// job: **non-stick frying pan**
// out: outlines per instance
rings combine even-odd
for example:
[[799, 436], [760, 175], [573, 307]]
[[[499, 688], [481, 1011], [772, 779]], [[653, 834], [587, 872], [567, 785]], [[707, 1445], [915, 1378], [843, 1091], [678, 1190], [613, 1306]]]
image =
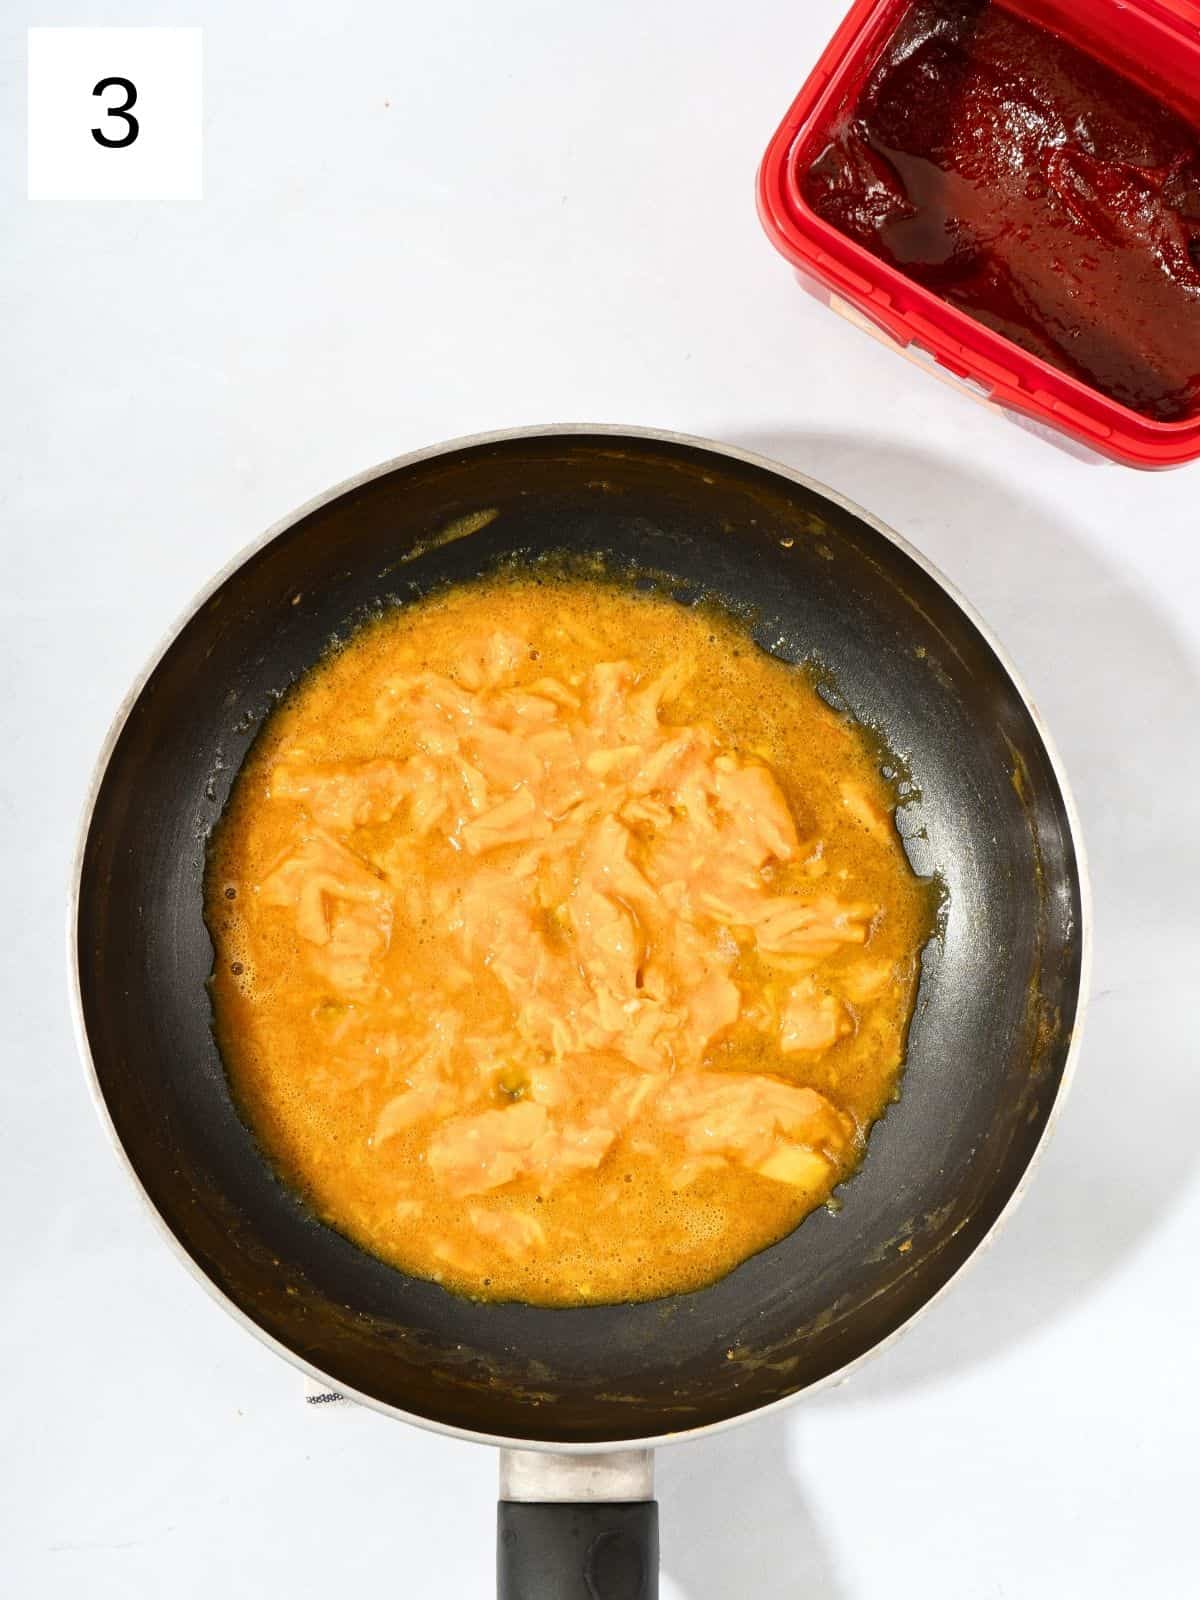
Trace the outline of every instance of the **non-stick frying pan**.
[[[988, 632], [917, 553], [847, 501], [787, 470], [743, 453], [676, 436], [593, 428], [544, 428], [451, 443], [367, 472], [283, 522], [204, 593], [117, 717], [100, 765], [80, 847], [73, 936], [80, 1040], [120, 1150], [179, 1254], [231, 1312], [288, 1358], [333, 1388], [408, 1421], [503, 1447], [499, 1569], [502, 1595], [611, 1600], [655, 1593], [657, 1552], [649, 1450], [771, 1408], [845, 1369], [902, 1327], [950, 1281], [1013, 1202], [1050, 1121], [1072, 1061], [1088, 947], [1085, 892], [1071, 800], [1036, 714]], [[901, 1097], [873, 1132], [865, 1166], [843, 1189], [839, 1212], [822, 1211], [707, 1290], [649, 1303], [565, 1309], [473, 1303], [381, 1263], [320, 1222], [276, 1179], [234, 1108], [210, 1029], [211, 946], [201, 914], [205, 843], [250, 744], [282, 690], [366, 615], [527, 554], [598, 551], [612, 567], [668, 574], [680, 602], [716, 595], [746, 612], [764, 649], [813, 664], [830, 698], [873, 728], [905, 781], [898, 822], [916, 869], [940, 875], [947, 894], [943, 929], [927, 950]]]

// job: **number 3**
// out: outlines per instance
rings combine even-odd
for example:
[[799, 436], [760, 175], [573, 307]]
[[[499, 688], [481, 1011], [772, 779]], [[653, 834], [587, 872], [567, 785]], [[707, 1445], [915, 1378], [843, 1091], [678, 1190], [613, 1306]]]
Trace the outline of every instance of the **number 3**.
[[137, 139], [139, 132], [139, 121], [130, 112], [137, 99], [137, 90], [131, 81], [123, 77], [106, 77], [98, 82], [92, 90], [93, 96], [101, 96], [104, 91], [112, 87], [118, 87], [126, 90], [126, 98], [121, 106], [106, 107], [107, 117], [118, 117], [127, 124], [126, 131], [119, 137], [109, 137], [98, 126], [91, 129], [92, 135], [97, 143], [108, 148], [120, 148], [129, 146]]

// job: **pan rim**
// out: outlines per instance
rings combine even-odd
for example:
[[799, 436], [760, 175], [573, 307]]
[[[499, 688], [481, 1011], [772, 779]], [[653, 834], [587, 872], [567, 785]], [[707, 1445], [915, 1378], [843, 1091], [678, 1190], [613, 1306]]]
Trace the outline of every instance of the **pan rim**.
[[[94, 1107], [112, 1148], [170, 1250], [202, 1288], [244, 1329], [311, 1380], [379, 1413], [442, 1435], [492, 1447], [575, 1455], [597, 1455], [626, 1450], [650, 1450], [721, 1433], [740, 1424], [772, 1415], [823, 1389], [839, 1385], [910, 1330], [991, 1245], [1023, 1199], [1059, 1120], [1076, 1072], [1091, 992], [1093, 897], [1080, 817], [1062, 757], [1019, 671], [991, 627], [939, 568], [895, 530], [846, 496], [802, 472], [762, 454], [695, 435], [640, 426], [565, 423], [506, 428], [458, 437], [411, 451], [361, 471], [310, 498], [243, 547], [208, 580], [162, 636], [116, 709], [93, 766], [75, 837], [67, 907], [69, 993], [73, 1033]], [[1058, 785], [1074, 855], [1079, 896], [1080, 974], [1071, 1035], [1058, 1086], [1039, 1139], [1020, 1178], [993, 1224], [943, 1284], [883, 1339], [822, 1378], [787, 1395], [735, 1415], [678, 1432], [598, 1441], [563, 1442], [475, 1431], [410, 1412], [340, 1383], [262, 1328], [204, 1272], [158, 1210], [120, 1139], [103, 1093], [87, 1034], [78, 943], [78, 924], [84, 860], [98, 798], [116, 745], [149, 679], [186, 626], [224, 583], [268, 544], [321, 507], [389, 473], [455, 452], [511, 441], [572, 436], [633, 440], [679, 445], [765, 470], [823, 497], [862, 522], [900, 550], [947, 595], [992, 650], [1029, 715]]]

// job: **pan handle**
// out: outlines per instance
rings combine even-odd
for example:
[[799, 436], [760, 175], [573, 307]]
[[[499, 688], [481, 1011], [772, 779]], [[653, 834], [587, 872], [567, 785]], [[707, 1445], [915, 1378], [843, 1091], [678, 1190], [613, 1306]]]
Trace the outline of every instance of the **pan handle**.
[[653, 1499], [653, 1457], [650, 1451], [638, 1450], [586, 1455], [504, 1449], [501, 1453], [497, 1540], [497, 1600], [658, 1600], [658, 1505]]

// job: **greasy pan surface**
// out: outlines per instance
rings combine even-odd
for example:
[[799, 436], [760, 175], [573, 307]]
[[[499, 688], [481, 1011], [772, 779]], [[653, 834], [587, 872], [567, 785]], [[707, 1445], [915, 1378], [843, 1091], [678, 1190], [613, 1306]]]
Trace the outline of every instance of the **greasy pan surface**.
[[[304, 514], [227, 576], [177, 634], [133, 703], [100, 783], [82, 857], [77, 930], [81, 1016], [100, 1089], [120, 1141], [148, 1196], [187, 1255], [248, 1319], [302, 1360], [374, 1401], [443, 1426], [517, 1439], [579, 1443], [659, 1437], [730, 1419], [827, 1377], [897, 1329], [952, 1276], [1004, 1210], [1039, 1142], [1063, 1075], [1079, 996], [1082, 959], [1081, 893], [1067, 804], [1028, 707], [986, 640], [942, 587], [901, 548], [850, 510], [758, 463], [666, 437], [562, 431], [470, 442], [387, 470]], [[233, 1107], [209, 1027], [210, 942], [201, 916], [205, 837], [274, 698], [367, 611], [491, 569], [514, 552], [602, 552], [613, 565], [671, 573], [681, 598], [712, 594], [754, 610], [756, 637], [785, 659], [814, 659], [849, 708], [904, 760], [915, 791], [900, 818], [917, 870], [938, 872], [949, 894], [943, 934], [927, 952], [902, 1097], [873, 1132], [868, 1157], [836, 1216], [823, 1211], [709, 1290], [652, 1303], [564, 1310], [471, 1303], [380, 1263], [317, 1221], [273, 1177]], [[498, 513], [483, 529], [439, 545], [437, 531], [484, 509]]]

